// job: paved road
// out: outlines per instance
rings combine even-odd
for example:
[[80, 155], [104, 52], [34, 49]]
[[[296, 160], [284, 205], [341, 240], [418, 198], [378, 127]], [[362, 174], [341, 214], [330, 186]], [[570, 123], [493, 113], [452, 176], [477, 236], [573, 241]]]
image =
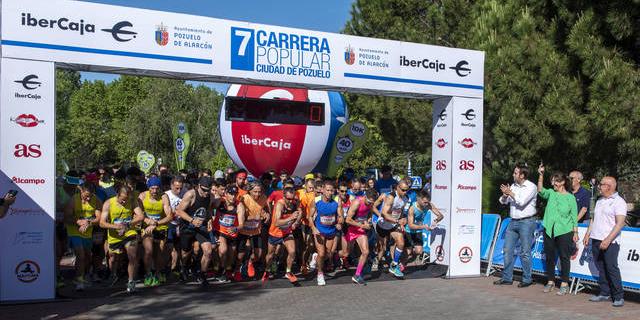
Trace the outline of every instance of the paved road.
[[116, 290], [92, 290], [71, 301], [30, 305], [0, 307], [0, 316], [3, 320], [16, 319], [135, 319], [139, 318], [156, 319], [176, 318], [187, 319], [321, 319], [420, 319], [438, 317], [449, 319], [604, 319], [637, 319], [640, 312], [640, 303], [629, 300], [624, 308], [613, 308], [607, 303], [589, 303], [587, 294], [559, 297], [554, 294], [542, 294], [542, 284], [519, 290], [515, 285], [508, 287], [496, 287], [491, 284], [494, 278], [445, 279], [432, 278], [424, 271], [411, 275], [412, 279], [394, 280], [385, 274], [363, 288], [349, 283], [349, 277], [345, 275], [329, 281], [326, 287], [316, 287], [314, 281], [302, 281], [300, 287], [293, 287], [284, 280], [275, 280], [264, 287], [256, 282], [212, 286], [205, 290], [198, 287], [175, 284], [141, 291], [132, 297]]

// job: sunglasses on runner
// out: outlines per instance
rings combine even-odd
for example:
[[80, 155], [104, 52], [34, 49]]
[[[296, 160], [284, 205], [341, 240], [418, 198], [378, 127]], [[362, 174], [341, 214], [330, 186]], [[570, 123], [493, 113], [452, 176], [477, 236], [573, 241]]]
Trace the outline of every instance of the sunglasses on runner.
[[345, 193], [348, 191], [345, 189], [339, 189], [339, 192], [341, 193]]

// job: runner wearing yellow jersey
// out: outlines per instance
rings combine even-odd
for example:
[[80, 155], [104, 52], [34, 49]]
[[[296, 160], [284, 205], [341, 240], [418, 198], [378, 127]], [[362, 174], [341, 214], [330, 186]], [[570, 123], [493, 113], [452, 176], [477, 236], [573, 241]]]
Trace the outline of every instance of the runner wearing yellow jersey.
[[113, 279], [112, 284], [117, 282], [117, 276], [118, 264], [126, 250], [128, 258], [128, 275], [127, 292], [131, 293], [135, 291], [135, 283], [134, 279], [138, 260], [137, 254], [138, 248], [138, 235], [135, 229], [144, 219], [144, 215], [139, 200], [132, 196], [133, 192], [128, 186], [123, 186], [118, 189], [117, 195], [105, 202], [102, 208], [102, 213], [100, 217], [100, 226], [104, 229], [108, 229], [108, 240], [110, 257], [109, 264]]
[[170, 252], [166, 250], [168, 224], [173, 220], [173, 214], [171, 210], [165, 210], [161, 196], [160, 186], [161, 182], [160, 178], [153, 176], [147, 182], [147, 186], [149, 190], [140, 194], [138, 198], [142, 205], [143, 210], [145, 214], [144, 223], [144, 228], [142, 232], [144, 251], [144, 261], [146, 274], [144, 282], [145, 286], [154, 286], [166, 282], [166, 278], [165, 274], [161, 272], [165, 265]]
[[75, 251], [77, 265], [76, 274], [76, 291], [83, 291], [89, 283], [87, 279], [91, 258], [93, 227], [99, 223], [100, 215], [102, 204], [95, 195], [95, 186], [89, 183], [78, 186], [79, 193], [74, 194], [64, 209], [64, 218], [70, 246]]

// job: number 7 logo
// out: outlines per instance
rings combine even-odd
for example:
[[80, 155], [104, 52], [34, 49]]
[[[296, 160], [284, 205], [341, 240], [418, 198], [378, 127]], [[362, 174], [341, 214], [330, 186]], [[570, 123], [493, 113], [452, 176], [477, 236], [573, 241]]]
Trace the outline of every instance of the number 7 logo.
[[231, 29], [231, 69], [253, 71], [255, 58], [254, 29], [239, 28], [233, 27]]

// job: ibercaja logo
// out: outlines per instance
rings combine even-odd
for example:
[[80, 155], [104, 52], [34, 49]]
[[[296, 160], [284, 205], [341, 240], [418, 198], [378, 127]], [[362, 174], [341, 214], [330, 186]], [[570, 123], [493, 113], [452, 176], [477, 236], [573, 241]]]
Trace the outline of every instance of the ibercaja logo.
[[254, 175], [259, 175], [271, 169], [279, 172], [283, 169], [292, 174], [301, 176], [312, 171], [322, 171], [326, 169], [329, 154], [339, 127], [346, 122], [346, 104], [339, 93], [292, 88], [240, 85], [231, 85], [221, 109], [220, 118], [220, 133], [225, 149], [236, 165], [245, 168]]

